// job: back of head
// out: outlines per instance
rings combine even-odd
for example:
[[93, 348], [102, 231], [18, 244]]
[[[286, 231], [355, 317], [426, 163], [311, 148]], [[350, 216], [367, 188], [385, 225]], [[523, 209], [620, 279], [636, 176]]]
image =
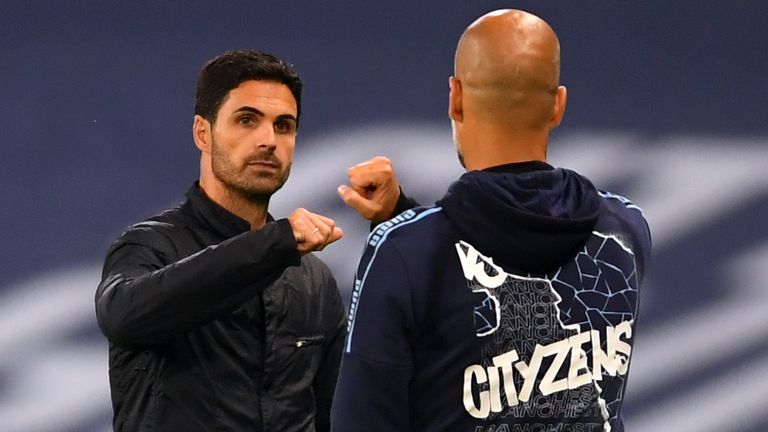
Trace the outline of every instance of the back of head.
[[558, 92], [560, 65], [560, 49], [557, 37], [551, 27], [539, 17], [523, 11], [509, 9], [491, 12], [481, 17], [469, 26], [460, 39], [455, 56], [455, 77], [461, 82], [464, 114], [477, 116], [485, 122], [502, 125], [509, 129], [522, 130], [547, 130], [551, 128], [556, 96]]
[[280, 59], [270, 54], [258, 51], [246, 50], [226, 52], [212, 59], [202, 68], [197, 81], [195, 108], [195, 114], [199, 115], [214, 124], [219, 109], [231, 90], [237, 87], [243, 82], [251, 80], [257, 80], [272, 81], [284, 84], [288, 87], [296, 100], [297, 106], [297, 115], [300, 115], [302, 86], [302, 81], [291, 65]]

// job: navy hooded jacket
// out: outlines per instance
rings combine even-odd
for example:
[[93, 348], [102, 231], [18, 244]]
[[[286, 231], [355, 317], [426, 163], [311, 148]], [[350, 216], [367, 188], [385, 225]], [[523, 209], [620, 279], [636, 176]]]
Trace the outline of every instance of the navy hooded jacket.
[[650, 232], [640, 209], [623, 197], [597, 190], [590, 181], [570, 170], [553, 168], [542, 162], [525, 162], [465, 173], [432, 208], [413, 208], [380, 225], [370, 234], [356, 276], [349, 313], [347, 341], [333, 408], [332, 429], [336, 431], [418, 431], [623, 432], [621, 407], [627, 380], [638, 307], [638, 292], [650, 251]]

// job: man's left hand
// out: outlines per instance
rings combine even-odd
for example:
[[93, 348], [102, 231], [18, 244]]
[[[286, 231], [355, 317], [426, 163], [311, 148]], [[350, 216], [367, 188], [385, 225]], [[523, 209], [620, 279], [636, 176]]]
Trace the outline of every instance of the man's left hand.
[[400, 185], [395, 173], [392, 163], [387, 157], [377, 156], [348, 169], [349, 185], [340, 185], [337, 190], [344, 203], [359, 213], [362, 217], [375, 223], [379, 223], [393, 216], [394, 211], [400, 194]]

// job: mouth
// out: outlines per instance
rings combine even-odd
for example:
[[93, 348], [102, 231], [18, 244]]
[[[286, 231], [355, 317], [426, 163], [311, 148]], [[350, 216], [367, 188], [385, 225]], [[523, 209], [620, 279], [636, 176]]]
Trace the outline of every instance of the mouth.
[[246, 165], [253, 168], [260, 169], [267, 169], [276, 170], [280, 168], [280, 164], [272, 160], [267, 160], [260, 159], [256, 160], [251, 160], [247, 161]]
[[277, 164], [273, 162], [261, 161], [257, 161], [255, 162], [248, 162], [247, 165], [252, 166], [257, 166], [270, 167], [277, 168], [278, 166]]

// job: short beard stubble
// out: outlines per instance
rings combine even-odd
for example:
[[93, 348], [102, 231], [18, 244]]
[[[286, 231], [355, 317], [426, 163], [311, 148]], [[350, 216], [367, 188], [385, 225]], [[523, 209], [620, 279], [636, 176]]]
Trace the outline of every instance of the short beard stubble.
[[269, 161], [278, 164], [278, 170], [274, 175], [266, 176], [256, 176], [246, 173], [246, 165], [238, 167], [236, 163], [230, 159], [229, 155], [217, 145], [216, 140], [212, 137], [211, 157], [212, 169], [214, 176], [227, 187], [229, 191], [253, 203], [267, 205], [272, 195], [284, 185], [290, 175], [291, 165], [290, 161], [285, 165], [275, 158], [273, 151], [263, 151], [250, 157], [253, 159]]

